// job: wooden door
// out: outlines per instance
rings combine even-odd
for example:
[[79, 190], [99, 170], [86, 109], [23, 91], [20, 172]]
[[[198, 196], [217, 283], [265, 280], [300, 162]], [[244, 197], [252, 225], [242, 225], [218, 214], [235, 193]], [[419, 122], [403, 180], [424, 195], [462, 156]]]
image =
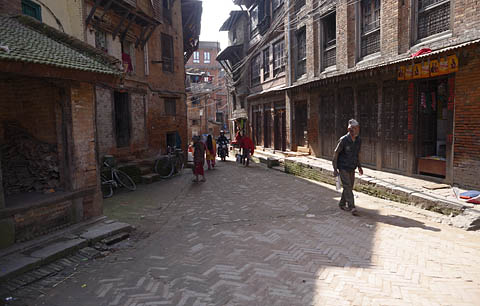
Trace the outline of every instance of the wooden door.
[[353, 89], [349, 87], [339, 89], [338, 95], [337, 108], [338, 108], [336, 114], [337, 119], [335, 131], [336, 139], [338, 139], [342, 136], [346, 134], [347, 132], [348, 121], [354, 117], [354, 104]]
[[362, 141], [362, 145], [360, 157], [362, 164], [376, 165], [376, 144], [378, 139], [377, 135], [378, 105], [378, 92], [376, 86], [370, 86], [368, 87], [360, 88], [358, 91], [358, 109], [360, 128], [360, 136]]
[[337, 139], [335, 131], [335, 97], [333, 93], [332, 94], [320, 97], [319, 110], [319, 133], [322, 150], [321, 155], [329, 159], [333, 157], [334, 150], [338, 139]]
[[382, 164], [383, 168], [398, 171], [406, 172], [407, 168], [407, 142], [408, 128], [407, 124], [408, 116], [408, 96], [407, 94], [408, 90], [407, 83], [400, 86], [394, 86], [392, 85], [384, 88], [383, 93], [382, 116], [381, 120], [382, 124], [382, 137], [383, 145]]

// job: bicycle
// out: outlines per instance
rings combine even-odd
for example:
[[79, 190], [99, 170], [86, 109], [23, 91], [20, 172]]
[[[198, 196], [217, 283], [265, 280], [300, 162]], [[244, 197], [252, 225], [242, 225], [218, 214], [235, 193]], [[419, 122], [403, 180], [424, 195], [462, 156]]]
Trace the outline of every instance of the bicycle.
[[182, 150], [178, 148], [174, 147], [167, 147], [167, 155], [160, 156], [155, 162], [154, 169], [156, 173], [160, 175], [161, 178], [166, 179], [171, 177], [174, 175], [181, 174], [184, 168], [185, 164], [185, 158]]
[[105, 175], [101, 173], [101, 181], [102, 193], [104, 198], [109, 198], [113, 196], [113, 188], [117, 188], [121, 185], [131, 191], [136, 191], [136, 185], [132, 179], [128, 175], [122, 171], [117, 169], [113, 166], [111, 166], [108, 162], [104, 161], [104, 167], [110, 170], [110, 179]]

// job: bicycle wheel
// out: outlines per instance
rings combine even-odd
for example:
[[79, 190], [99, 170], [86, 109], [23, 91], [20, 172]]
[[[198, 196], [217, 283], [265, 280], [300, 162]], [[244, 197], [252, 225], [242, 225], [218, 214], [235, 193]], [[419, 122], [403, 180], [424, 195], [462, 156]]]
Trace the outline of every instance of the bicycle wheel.
[[161, 158], [156, 161], [155, 166], [155, 172], [159, 174], [161, 178], [165, 178], [163, 179], [169, 178], [173, 175], [174, 169], [174, 165], [171, 159], [171, 158], [166, 156]]
[[136, 185], [132, 179], [125, 173], [119, 170], [116, 170], [116, 168], [113, 172], [115, 178], [119, 184], [132, 191], [136, 190]]
[[103, 197], [104, 198], [109, 198], [113, 196], [113, 188], [111, 182], [103, 175], [101, 175], [101, 189]]
[[181, 174], [184, 168], [185, 163], [185, 159], [184, 158], [183, 153], [182, 153], [177, 156], [176, 155], [175, 162], [175, 170], [176, 174]]

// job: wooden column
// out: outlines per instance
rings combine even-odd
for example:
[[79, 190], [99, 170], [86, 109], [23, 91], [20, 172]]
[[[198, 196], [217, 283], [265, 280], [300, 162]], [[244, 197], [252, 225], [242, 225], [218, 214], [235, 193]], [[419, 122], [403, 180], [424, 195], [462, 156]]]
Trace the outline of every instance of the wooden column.
[[3, 186], [3, 177], [2, 173], [1, 156], [1, 150], [0, 153], [0, 209], [5, 208], [5, 202]]
[[417, 118], [416, 113], [416, 101], [415, 84], [412, 80], [408, 85], [407, 104], [408, 102], [407, 117], [407, 127], [408, 131], [407, 140], [407, 175], [411, 175], [415, 172], [416, 158], [415, 149], [416, 129], [418, 122], [416, 122]]
[[383, 140], [384, 134], [383, 136], [382, 122], [381, 117], [382, 119], [383, 91], [383, 82], [384, 81], [380, 80], [376, 82], [377, 88], [378, 109], [377, 110], [377, 135], [375, 147], [376, 149], [376, 169], [380, 171], [383, 167]]
[[295, 137], [293, 132], [294, 114], [294, 107], [292, 99], [292, 94], [290, 91], [286, 91], [285, 95], [286, 117], [286, 123], [285, 121], [286, 129], [286, 142], [287, 150], [293, 150], [295, 146], [294, 144], [295, 140]]
[[275, 149], [275, 128], [274, 124], [275, 118], [274, 119], [275, 113], [275, 107], [274, 102], [270, 102], [272, 103], [269, 103], [270, 107], [270, 148]]
[[446, 174], [445, 179], [447, 183], [452, 184], [454, 180], [453, 169], [454, 145], [454, 124], [455, 120], [454, 116], [455, 112], [455, 76], [450, 76], [448, 79], [448, 84], [447, 88], [448, 90], [447, 97], [448, 95], [447, 114], [447, 124], [446, 147]]

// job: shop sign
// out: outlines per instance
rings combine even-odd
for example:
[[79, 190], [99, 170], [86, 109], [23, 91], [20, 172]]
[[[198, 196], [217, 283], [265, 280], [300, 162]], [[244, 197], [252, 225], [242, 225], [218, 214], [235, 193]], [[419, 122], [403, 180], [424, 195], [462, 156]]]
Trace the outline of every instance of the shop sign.
[[422, 64], [420, 63], [418, 63], [413, 65], [413, 77], [414, 79], [418, 79], [422, 77], [421, 70], [422, 72]]
[[457, 72], [458, 70], [458, 59], [456, 55], [450, 55], [452, 56], [448, 56], [448, 67], [449, 73]]
[[449, 72], [448, 66], [448, 62], [447, 58], [443, 57], [441, 57], [439, 63], [439, 75], [441, 75], [448, 74]]
[[430, 63], [430, 75], [433, 77], [438, 76], [440, 73], [439, 68], [439, 64], [438, 60], [431, 60]]
[[426, 60], [419, 63], [403, 65], [398, 67], [397, 80], [407, 80], [425, 78], [434, 77], [451, 73], [457, 72], [459, 64], [458, 59], [456, 55], [452, 55], [445, 57], [441, 57], [438, 59]]
[[424, 61], [423, 63], [422, 61], [422, 65], [421, 76], [422, 78], [426, 78], [430, 77], [430, 65], [429, 61]]
[[413, 75], [413, 66], [411, 65], [407, 65], [405, 69], [405, 80], [409, 80], [412, 79]]

